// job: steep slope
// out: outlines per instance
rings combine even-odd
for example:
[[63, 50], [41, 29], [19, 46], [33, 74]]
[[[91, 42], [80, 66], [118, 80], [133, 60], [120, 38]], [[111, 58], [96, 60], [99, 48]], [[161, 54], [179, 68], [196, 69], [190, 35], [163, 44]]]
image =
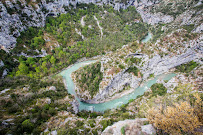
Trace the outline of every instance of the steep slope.
[[[40, 0], [38, 1], [32, 1], [28, 2], [23, 0], [19, 1], [20, 0], [8, 1], [10, 0], [0, 1], [0, 24], [1, 28], [0, 37], [1, 48], [8, 50], [7, 49], [15, 47], [16, 41], [16, 37], [20, 36], [20, 32], [25, 30], [29, 27], [33, 26], [38, 27], [43, 27], [45, 24], [45, 20], [47, 16], [56, 16], [61, 13], [66, 13], [67, 7], [75, 6], [79, 3], [83, 3], [87, 4], [91, 3], [100, 5], [107, 4], [113, 6], [115, 10], [120, 10], [121, 8], [125, 8], [131, 5], [134, 5], [141, 16], [144, 22], [148, 23], [153, 25], [159, 23], [168, 23], [172, 22], [176, 18], [180, 18], [175, 16], [182, 14], [184, 12], [185, 15], [188, 11], [189, 5], [193, 8], [200, 8], [202, 4], [200, 0], [199, 4], [198, 1], [192, 1], [192, 0], [185, 2], [182, 0], [180, 0], [173, 4], [169, 1], [157, 0], [140, 0], [135, 2], [131, 0], [123, 2], [123, 1], [118, 2], [116, 1], [109, 1], [103, 0], [99, 2], [95, 1], [87, 1], [89, 0], [82, 1], [58, 0], [53, 2], [51, 1]], [[194, 12], [197, 14], [201, 15], [201, 12]], [[194, 13], [191, 9], [192, 15]], [[172, 12], [168, 12], [169, 9]]]

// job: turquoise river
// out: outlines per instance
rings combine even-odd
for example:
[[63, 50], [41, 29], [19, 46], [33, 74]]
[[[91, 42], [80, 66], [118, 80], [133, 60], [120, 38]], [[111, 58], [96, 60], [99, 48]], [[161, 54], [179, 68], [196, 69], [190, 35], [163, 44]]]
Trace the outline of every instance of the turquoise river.
[[173, 77], [177, 75], [173, 73], [167, 74], [163, 74], [156, 77], [143, 83], [143, 85], [142, 86], [137, 88], [131, 93], [120, 98], [115, 99], [104, 103], [96, 104], [90, 104], [82, 102], [78, 99], [76, 95], [74, 90], [75, 88], [75, 86], [71, 77], [71, 73], [79, 69], [79, 68], [91, 63], [95, 62], [95, 60], [92, 61], [86, 61], [74, 64], [74, 65], [69, 68], [66, 69], [61, 72], [60, 75], [62, 75], [65, 80], [66, 85], [69, 93], [75, 95], [76, 98], [79, 103], [79, 110], [93, 110], [97, 112], [102, 112], [108, 109], [110, 109], [115, 108], [124, 104], [128, 103], [130, 99], [137, 99], [135, 98], [139, 95], [143, 95], [145, 91], [155, 83], [156, 83], [157, 79], [168, 80], [169, 80]]

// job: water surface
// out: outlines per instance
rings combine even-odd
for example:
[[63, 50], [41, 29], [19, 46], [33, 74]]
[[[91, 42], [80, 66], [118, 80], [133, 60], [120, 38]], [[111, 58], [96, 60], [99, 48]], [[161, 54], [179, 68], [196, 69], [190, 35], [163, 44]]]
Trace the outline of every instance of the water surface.
[[149, 34], [140, 42], [144, 43], [148, 42], [152, 37], [152, 34], [151, 33], [147, 33]]

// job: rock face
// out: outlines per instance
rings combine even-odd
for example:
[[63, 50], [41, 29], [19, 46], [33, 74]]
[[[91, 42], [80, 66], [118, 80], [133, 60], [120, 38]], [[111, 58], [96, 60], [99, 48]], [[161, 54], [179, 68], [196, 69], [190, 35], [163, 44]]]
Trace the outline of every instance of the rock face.
[[184, 53], [183, 54], [170, 57], [171, 56], [166, 56], [162, 58], [159, 55], [155, 56], [151, 59], [147, 60], [149, 58], [146, 58], [144, 66], [141, 69], [143, 74], [143, 78], [144, 80], [148, 78], [150, 74], [159, 75], [164, 73], [175, 67], [184, 63], [186, 63], [196, 59], [201, 58], [203, 57], [203, 50], [202, 43], [199, 43], [199, 45], [195, 47], [189, 49]]
[[77, 100], [73, 100], [75, 101], [71, 102], [73, 109], [73, 110], [76, 115], [79, 111], [79, 102], [78, 104]]
[[156, 131], [152, 125], [153, 124], [147, 124], [149, 125], [145, 125], [141, 126], [142, 132], [146, 133], [147, 134], [152, 135], [156, 133]]
[[4, 65], [4, 64], [2, 60], [0, 60], [0, 67], [3, 67]]
[[172, 16], [168, 15], [164, 15], [164, 14], [160, 12], [156, 13], [151, 13], [147, 7], [149, 7], [159, 3], [161, 1], [159, 0], [142, 0], [138, 2], [138, 0], [137, 2], [136, 0], [134, 4], [137, 10], [140, 14], [143, 20], [143, 22], [145, 22], [152, 25], [156, 24], [160, 22], [165, 23], [169, 23], [173, 21], [175, 19]]
[[203, 23], [200, 25], [191, 32], [195, 33], [203, 33]]
[[155, 24], [160, 22], [167, 23], [173, 21], [173, 17], [164, 15], [161, 13], [153, 14], [148, 11], [144, 10], [149, 6], [159, 3], [159, 0], [150, 0], [152, 1], [144, 0], [140, 0], [139, 2], [131, 0], [130, 0], [125, 3], [120, 2], [113, 0], [102, 0], [98, 2], [97, 0], [57, 0], [53, 2], [48, 2], [45, 0], [41, 0], [41, 3], [37, 3], [36, 1], [32, 0], [32, 4], [28, 4], [25, 0], [21, 0], [21, 2], [14, 0], [12, 2], [8, 0], [4, 1], [6, 2], [0, 1], [0, 30], [1, 28], [0, 35], [0, 46], [1, 48], [6, 50], [11, 49], [15, 46], [16, 42], [16, 38], [20, 35], [20, 32], [26, 30], [27, 28], [32, 26], [37, 27], [43, 27], [45, 24], [45, 20], [47, 16], [56, 16], [60, 13], [66, 13], [64, 7], [71, 5], [76, 6], [78, 2], [79, 3], [84, 3], [88, 4], [91, 3], [99, 5], [107, 4], [113, 6], [115, 10], [118, 10], [122, 8], [126, 8], [131, 5], [134, 5], [137, 9], [137, 10], [141, 15], [142, 18], [144, 22], [151, 24]]
[[102, 133], [102, 135], [120, 135], [122, 134], [121, 131], [122, 127], [123, 129], [123, 133], [124, 131], [126, 135], [130, 135], [134, 134], [139, 135], [145, 134], [143, 135], [152, 135], [156, 134], [156, 131], [154, 127], [150, 124], [144, 125], [144, 121], [145, 122], [148, 120], [145, 118], [138, 118], [134, 120], [130, 120], [120, 121], [116, 123], [111, 126], [108, 126]]
[[18, 3], [17, 1], [12, 2], [8, 1], [3, 2], [0, 2], [0, 10], [1, 8], [0, 17], [0, 29], [1, 27], [0, 36], [0, 45], [2, 48], [9, 49], [14, 47], [16, 43], [16, 37], [18, 37], [19, 36], [21, 31], [23, 31], [29, 27], [33, 26], [37, 27], [41, 27], [44, 26], [45, 22], [45, 15], [42, 11], [42, 5], [37, 5], [36, 3], [35, 7], [30, 6], [32, 5], [27, 5], [25, 1], [22, 1], [22, 3]]

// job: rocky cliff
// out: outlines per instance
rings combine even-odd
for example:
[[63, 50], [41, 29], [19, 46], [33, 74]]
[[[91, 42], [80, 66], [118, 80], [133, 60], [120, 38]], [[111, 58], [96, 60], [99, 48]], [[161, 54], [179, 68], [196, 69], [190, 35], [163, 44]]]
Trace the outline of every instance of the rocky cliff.
[[[26, 30], [27, 28], [32, 26], [37, 27], [42, 27], [45, 25], [45, 21], [47, 16], [56, 16], [60, 13], [66, 13], [65, 7], [67, 7], [71, 5], [75, 7], [76, 7], [78, 3], [84, 3], [88, 4], [91, 3], [99, 5], [107, 4], [113, 6], [115, 10], [118, 10], [122, 8], [125, 8], [131, 5], [136, 7], [137, 10], [140, 14], [144, 22], [148, 23], [153, 25], [161, 22], [162, 23], [169, 23], [173, 21], [174, 17], [173, 16], [164, 14], [158, 11], [152, 13], [150, 9], [153, 7], [157, 7], [161, 4], [162, 0], [141, 0], [137, 1], [131, 0], [124, 1], [108, 0], [103, 0], [99, 1], [95, 0], [55, 0], [57, 1], [39, 0], [37, 1], [33, 0], [28, 3], [24, 0], [8, 0], [4, 1], [1, 1], [0, 4], [0, 45], [1, 48], [6, 50], [15, 47], [16, 42], [16, 38], [20, 35], [20, 32]], [[163, 4], [167, 4], [169, 3], [165, 3]]]

